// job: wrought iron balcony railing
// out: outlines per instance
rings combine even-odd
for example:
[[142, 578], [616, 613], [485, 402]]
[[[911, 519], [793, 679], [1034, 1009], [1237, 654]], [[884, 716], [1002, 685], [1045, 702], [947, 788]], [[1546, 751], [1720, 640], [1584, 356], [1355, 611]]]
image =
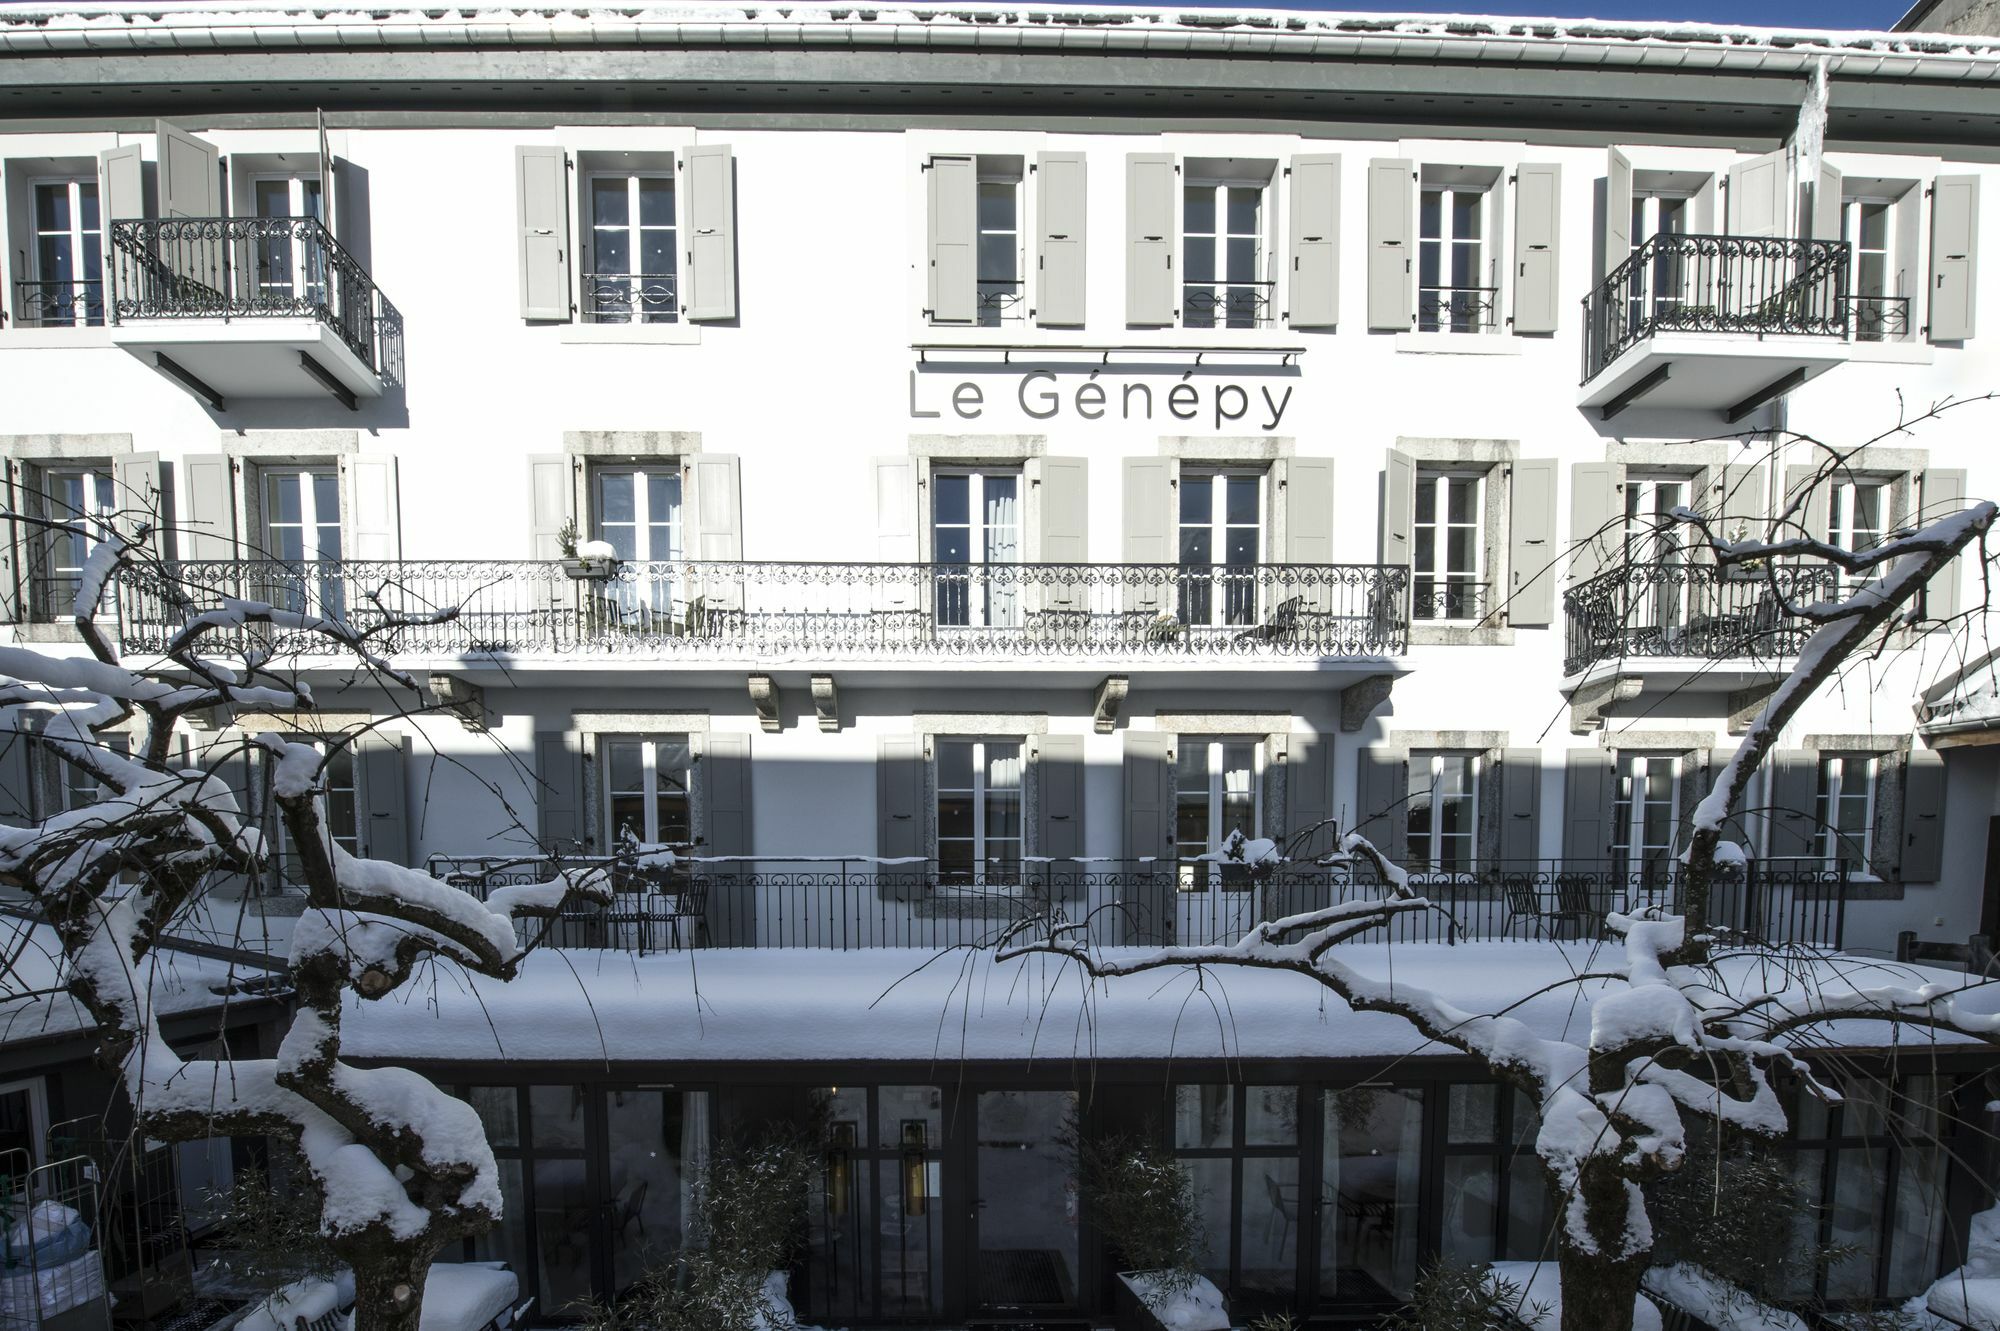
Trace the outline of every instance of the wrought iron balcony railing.
[[1420, 572], [1413, 575], [1412, 618], [1414, 623], [1463, 623], [1483, 620], [1487, 612], [1488, 584], [1445, 575], [1428, 575]]
[[[1106, 944], [1230, 943], [1261, 921], [1386, 893], [1365, 864], [1289, 864], [1264, 877], [1202, 861], [1040, 861], [989, 870], [982, 886], [953, 885], [933, 861], [887, 865], [864, 859], [751, 858], [684, 862], [662, 878], [623, 881], [610, 908], [579, 907], [553, 922], [523, 921], [522, 935], [559, 946], [648, 952], [700, 947], [793, 947], [844, 950], [896, 947], [926, 949], [992, 945], [1015, 923], [1059, 910], [1067, 920], [1091, 919], [1093, 936]], [[1641, 866], [1615, 858], [1584, 865], [1542, 860], [1502, 862], [1466, 873], [1415, 871], [1411, 882], [1437, 909], [1403, 915], [1350, 941], [1445, 944], [1467, 940], [1586, 941], [1603, 938], [1608, 912], [1680, 905], [1679, 869], [1671, 861]], [[1848, 867], [1818, 859], [1766, 859], [1713, 885], [1710, 925], [1766, 942], [1837, 948], [1842, 942]], [[439, 855], [428, 860], [430, 873], [483, 899], [494, 887], [545, 880], [562, 864], [607, 863], [600, 857], [543, 858]]]
[[1498, 288], [1469, 286], [1421, 286], [1418, 291], [1416, 330], [1472, 333], [1490, 330], [1496, 323], [1498, 303]]
[[588, 321], [599, 323], [658, 323], [678, 321], [677, 274], [636, 274], [602, 273], [585, 275], [583, 279], [583, 310]]
[[103, 326], [105, 318], [102, 280], [24, 281], [15, 282], [14, 318], [19, 326], [29, 328]]
[[1183, 282], [1182, 306], [1182, 326], [1190, 328], [1267, 328], [1272, 322], [1271, 302], [1276, 283], [1267, 281], [1225, 281], [1193, 282]]
[[1753, 336], [1848, 336], [1850, 311], [1846, 292], [1850, 248], [1847, 242], [1770, 237], [1662, 233], [1640, 244], [1584, 301], [1583, 382], [1588, 382], [1636, 342], [1666, 332]]
[[[123, 574], [118, 589], [119, 630], [128, 650], [157, 650], [191, 616], [234, 598], [262, 600], [368, 625], [387, 615], [458, 610], [449, 622], [398, 629], [395, 650], [426, 655], [533, 655], [587, 653], [673, 658], [1015, 659], [1040, 657], [1249, 658], [1378, 657], [1402, 652], [1408, 641], [1408, 570], [1384, 565], [1258, 565], [1224, 571], [1163, 565], [1037, 564], [924, 564], [666, 561], [625, 563], [606, 579], [574, 579], [555, 561], [372, 562], [186, 561]], [[304, 638], [270, 642], [275, 651], [311, 648]]]
[[133, 218], [112, 221], [112, 321], [119, 323], [171, 319], [315, 318], [332, 330], [373, 372], [392, 382], [401, 382], [403, 364], [403, 319], [358, 261], [341, 246], [317, 218]]
[[1026, 283], [1019, 279], [979, 278], [977, 282], [977, 324], [982, 327], [996, 327], [1006, 323], [1021, 322], [1028, 311], [1025, 303]]
[[1905, 296], [1871, 295], [1849, 295], [1848, 303], [1852, 317], [1854, 337], [1858, 341], [1881, 341], [1905, 338], [1910, 334], [1910, 298]]
[[1567, 629], [1566, 674], [1576, 674], [1603, 660], [1623, 658], [1774, 659], [1795, 656], [1813, 630], [1813, 624], [1787, 613], [1785, 606], [1831, 598], [1838, 590], [1838, 572], [1824, 565], [1784, 564], [1768, 571], [1722, 570], [1712, 564], [1685, 559], [1619, 565], [1565, 591]]

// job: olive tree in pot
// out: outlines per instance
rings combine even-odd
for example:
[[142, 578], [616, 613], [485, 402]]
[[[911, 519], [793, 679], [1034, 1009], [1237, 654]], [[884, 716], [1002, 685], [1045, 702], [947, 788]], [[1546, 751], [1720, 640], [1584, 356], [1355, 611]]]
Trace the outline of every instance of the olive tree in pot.
[[1086, 1136], [1077, 1132], [1075, 1140], [1083, 1198], [1098, 1228], [1109, 1238], [1121, 1263], [1116, 1293], [1118, 1331], [1228, 1331], [1230, 1323], [1220, 1291], [1197, 1268], [1203, 1238], [1195, 1187], [1190, 1173], [1171, 1151], [1150, 1135]]

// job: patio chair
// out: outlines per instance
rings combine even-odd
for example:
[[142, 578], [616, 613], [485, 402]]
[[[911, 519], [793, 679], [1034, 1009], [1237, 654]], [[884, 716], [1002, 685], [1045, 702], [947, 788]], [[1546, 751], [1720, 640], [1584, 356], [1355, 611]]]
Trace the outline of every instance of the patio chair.
[[1501, 884], [1509, 915], [1503, 925], [1503, 934], [1511, 936], [1517, 920], [1533, 920], [1536, 939], [1548, 939], [1552, 922], [1558, 929], [1565, 921], [1576, 924], [1579, 937], [1594, 935], [1600, 919], [1590, 899], [1590, 879], [1585, 875], [1564, 874], [1555, 877], [1553, 904], [1545, 904], [1542, 893], [1534, 882], [1520, 878], [1507, 879]]
[[1268, 618], [1264, 622], [1236, 634], [1236, 641], [1286, 641], [1295, 636], [1299, 626], [1299, 618], [1304, 600], [1303, 595], [1294, 595], [1277, 604]]

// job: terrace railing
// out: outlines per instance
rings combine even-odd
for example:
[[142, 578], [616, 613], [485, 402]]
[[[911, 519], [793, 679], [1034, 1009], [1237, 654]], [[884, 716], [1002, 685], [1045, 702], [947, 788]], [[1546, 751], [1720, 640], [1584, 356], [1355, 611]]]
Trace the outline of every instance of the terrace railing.
[[[631, 562], [604, 578], [574, 578], [554, 561], [283, 562], [187, 561], [123, 573], [117, 590], [121, 637], [128, 650], [158, 650], [190, 617], [233, 599], [255, 599], [373, 627], [390, 616], [457, 610], [450, 620], [394, 630], [391, 650], [428, 655], [533, 655], [587, 653], [675, 658], [908, 658], [1161, 657], [1165, 658], [1376, 657], [1403, 652], [1408, 638], [1408, 570], [1383, 565], [1259, 565], [1220, 571], [1167, 565], [1005, 564], [984, 565], [677, 561]], [[275, 634], [253, 640], [278, 652], [314, 650], [312, 636]]]
[[1824, 565], [1788, 564], [1770, 570], [1724, 570], [1713, 564], [1684, 559], [1618, 565], [1565, 591], [1567, 631], [1565, 673], [1574, 675], [1603, 660], [1626, 658], [1756, 659], [1765, 660], [1795, 656], [1813, 631], [1812, 623], [1787, 613], [1786, 606], [1826, 599], [1836, 593], [1838, 572]]

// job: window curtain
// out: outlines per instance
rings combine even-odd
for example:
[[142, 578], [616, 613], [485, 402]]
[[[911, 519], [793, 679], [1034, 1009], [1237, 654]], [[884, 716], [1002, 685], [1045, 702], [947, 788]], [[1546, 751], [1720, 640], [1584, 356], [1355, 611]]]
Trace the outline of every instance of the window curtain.
[[[1013, 478], [989, 477], [984, 484], [984, 522], [986, 530], [986, 565], [1017, 565], [1020, 559], [1020, 520], [1017, 481]], [[987, 572], [987, 624], [994, 627], [1015, 627], [1018, 622], [1018, 575], [1012, 567]]]

